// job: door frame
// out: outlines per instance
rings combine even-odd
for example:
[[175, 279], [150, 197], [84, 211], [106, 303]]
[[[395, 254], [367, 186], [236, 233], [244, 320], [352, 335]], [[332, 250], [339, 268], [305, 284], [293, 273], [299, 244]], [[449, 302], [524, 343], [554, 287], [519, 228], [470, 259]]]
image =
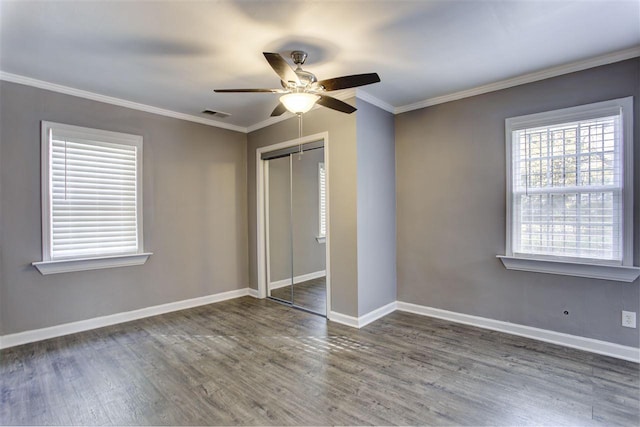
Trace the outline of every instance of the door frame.
[[324, 156], [326, 187], [326, 229], [325, 252], [326, 280], [326, 297], [327, 301], [326, 316], [328, 316], [331, 310], [330, 251], [330, 195], [329, 132], [323, 132], [258, 148], [256, 152], [256, 204], [257, 256], [258, 298], [267, 298], [267, 284], [269, 268], [268, 261], [269, 257], [267, 245], [268, 241], [268, 234], [266, 218], [267, 213], [265, 191], [268, 180], [266, 174], [269, 165], [260, 157], [265, 153], [302, 144], [322, 140], [324, 145]]

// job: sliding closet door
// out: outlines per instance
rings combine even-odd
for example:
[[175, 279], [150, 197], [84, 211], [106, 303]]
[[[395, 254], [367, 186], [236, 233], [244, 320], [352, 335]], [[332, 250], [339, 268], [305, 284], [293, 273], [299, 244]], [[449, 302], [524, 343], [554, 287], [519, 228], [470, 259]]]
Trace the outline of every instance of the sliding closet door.
[[293, 266], [293, 289], [292, 296], [294, 305], [326, 316], [326, 251], [324, 239], [325, 230], [324, 221], [326, 217], [324, 210], [324, 148], [317, 148], [298, 154], [291, 154], [292, 228]]
[[267, 240], [268, 244], [267, 283], [268, 295], [279, 300], [292, 303], [292, 291], [291, 280], [293, 268], [292, 259], [291, 196], [291, 159], [289, 155], [268, 160], [265, 170], [265, 183], [267, 187], [266, 208]]

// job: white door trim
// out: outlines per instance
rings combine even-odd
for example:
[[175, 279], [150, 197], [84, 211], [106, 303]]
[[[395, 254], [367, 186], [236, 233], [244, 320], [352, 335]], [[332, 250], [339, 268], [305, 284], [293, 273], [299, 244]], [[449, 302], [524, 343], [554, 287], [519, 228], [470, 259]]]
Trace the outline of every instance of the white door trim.
[[326, 221], [327, 228], [325, 249], [327, 306], [326, 310], [327, 316], [331, 311], [330, 236], [330, 187], [329, 140], [329, 132], [323, 132], [258, 148], [256, 152], [256, 202], [257, 258], [258, 292], [258, 298], [266, 298], [267, 294], [268, 255], [266, 217], [266, 193], [265, 189], [268, 182], [265, 173], [268, 169], [267, 163], [261, 157], [263, 153], [311, 142], [322, 140], [324, 145], [324, 159], [326, 178], [326, 210], [327, 214]]

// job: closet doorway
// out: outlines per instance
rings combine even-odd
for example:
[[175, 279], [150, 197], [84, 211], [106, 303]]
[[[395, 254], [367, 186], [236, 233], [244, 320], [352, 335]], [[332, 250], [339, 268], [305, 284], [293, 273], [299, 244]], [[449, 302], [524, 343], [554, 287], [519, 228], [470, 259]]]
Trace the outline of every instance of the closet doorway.
[[263, 148], [259, 154], [259, 164], [261, 171], [263, 199], [262, 203], [264, 242], [264, 296], [275, 301], [324, 316], [328, 313], [329, 287], [327, 259], [328, 201], [327, 151], [326, 138], [315, 136]]

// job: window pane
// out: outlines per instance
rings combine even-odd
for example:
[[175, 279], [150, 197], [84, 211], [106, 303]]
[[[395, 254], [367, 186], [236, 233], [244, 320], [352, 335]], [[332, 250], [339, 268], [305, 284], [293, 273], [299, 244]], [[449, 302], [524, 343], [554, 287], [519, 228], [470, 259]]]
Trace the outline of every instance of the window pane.
[[530, 254], [621, 261], [622, 257], [622, 212], [620, 116], [612, 116], [545, 127], [525, 129], [513, 132], [513, 157], [514, 218], [514, 252]]
[[620, 201], [619, 192], [604, 192], [520, 195], [516, 203], [519, 224], [520, 246], [516, 251], [521, 253], [563, 256], [579, 258], [593, 258], [609, 260], [620, 260], [622, 256], [618, 215], [616, 209]]
[[51, 200], [51, 259], [75, 258], [132, 253], [136, 253], [138, 248], [137, 199], [137, 146], [102, 142], [92, 142], [84, 140], [57, 136], [53, 134], [50, 142], [51, 170], [50, 194]]
[[326, 236], [326, 176], [324, 163], [319, 163], [319, 180], [318, 178], [319, 186], [319, 236]]

